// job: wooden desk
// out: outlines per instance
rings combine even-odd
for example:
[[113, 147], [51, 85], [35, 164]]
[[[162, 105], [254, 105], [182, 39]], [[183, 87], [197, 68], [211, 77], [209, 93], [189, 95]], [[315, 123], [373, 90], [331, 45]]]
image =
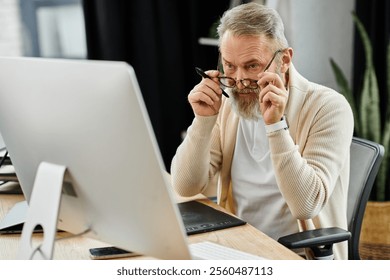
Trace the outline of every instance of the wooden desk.
[[[245, 225], [207, 233], [192, 235], [188, 238], [190, 243], [195, 243], [203, 241], [211, 241], [216, 243], [270, 259], [280, 259], [285, 260], [302, 259], [301, 257], [281, 245], [277, 242], [250, 225]], [[92, 239], [81, 236], [67, 239], [59, 240], [55, 242], [54, 259], [78, 260], [82, 259], [86, 260], [90, 259], [88, 249], [94, 247], [110, 246], [108, 244]], [[7, 234], [5, 235], [0, 235], [0, 259], [15, 259], [17, 254], [20, 238], [20, 234]], [[1, 220], [12, 207], [16, 203], [23, 200], [23, 196], [19, 195], [0, 195], [0, 218]], [[33, 242], [39, 244], [42, 240], [42, 234], [34, 234]], [[70, 236], [68, 233], [63, 232], [58, 234], [58, 238]], [[218, 206], [205, 199], [201, 201], [218, 208]], [[151, 259], [147, 257], [139, 257], [136, 259]]]

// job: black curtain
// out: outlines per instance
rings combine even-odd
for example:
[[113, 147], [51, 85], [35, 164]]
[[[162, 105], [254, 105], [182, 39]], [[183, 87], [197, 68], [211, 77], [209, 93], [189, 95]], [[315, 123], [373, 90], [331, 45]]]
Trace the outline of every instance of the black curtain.
[[[387, 48], [390, 38], [390, 1], [386, 0], [374, 0], [370, 1], [364, 0], [356, 0], [355, 10], [357, 15], [365, 27], [372, 44], [373, 52], [373, 61], [377, 75], [381, 106], [382, 119], [384, 121], [387, 104], [387, 98], [390, 94], [387, 87], [387, 80], [388, 70], [386, 64]], [[362, 87], [365, 65], [365, 55], [363, 45], [355, 27], [354, 59], [353, 84], [354, 94], [358, 96]], [[390, 199], [390, 188], [387, 188], [386, 198]], [[375, 199], [375, 194], [373, 191], [371, 199]]]
[[189, 0], [184, 1], [180, 0], [84, 0], [83, 4], [86, 29], [88, 59], [125, 61], [134, 67], [151, 121], [156, 135], [166, 168], [169, 169], [170, 162], [181, 140], [181, 132], [185, 130], [193, 119], [193, 113], [187, 101], [187, 95], [192, 88], [200, 79], [193, 70], [195, 66], [207, 69], [215, 69], [217, 62], [218, 48], [213, 46], [203, 46], [198, 43], [198, 38], [208, 36], [210, 27], [223, 13], [229, 6], [229, 1]]
[[[387, 48], [390, 38], [390, 1], [386, 0], [374, 0], [370, 1], [364, 0], [356, 0], [356, 14], [362, 22], [366, 29], [371, 41], [373, 50], [373, 60], [378, 80], [379, 91], [383, 100], [381, 100], [381, 104], [383, 107], [381, 111], [385, 112], [387, 101], [385, 98], [387, 90], [387, 71], [386, 62]], [[353, 80], [355, 92], [360, 92], [363, 80], [365, 65], [365, 55], [363, 45], [355, 27], [354, 71], [353, 73], [354, 80]]]

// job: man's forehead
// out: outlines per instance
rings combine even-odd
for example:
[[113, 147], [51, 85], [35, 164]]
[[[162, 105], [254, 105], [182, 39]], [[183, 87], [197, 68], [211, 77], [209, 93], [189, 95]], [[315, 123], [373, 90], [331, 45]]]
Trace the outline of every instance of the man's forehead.
[[264, 35], [237, 35], [227, 30], [221, 39], [220, 44], [220, 48], [221, 52], [226, 51], [232, 51], [236, 52], [241, 51], [249, 51], [253, 49], [259, 50], [263, 52], [268, 52], [268, 51], [272, 52], [273, 46], [273, 42], [268, 38]]
[[236, 35], [227, 34], [227, 37], [222, 38], [220, 48], [221, 55], [223, 60], [231, 62], [238, 62], [237, 59], [241, 62], [245, 62], [255, 60], [265, 61], [272, 53], [272, 45], [268, 39], [264, 39], [263, 36], [243, 35], [236, 36]]

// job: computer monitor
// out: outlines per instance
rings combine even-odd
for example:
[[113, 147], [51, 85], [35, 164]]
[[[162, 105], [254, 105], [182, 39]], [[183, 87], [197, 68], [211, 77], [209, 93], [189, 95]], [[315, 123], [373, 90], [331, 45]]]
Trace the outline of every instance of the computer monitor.
[[5, 144], [3, 139], [0, 133], [0, 151], [4, 149], [5, 149]]
[[65, 60], [21, 57], [17, 58], [4, 57], [0, 59], [0, 129], [14, 166], [25, 197], [31, 206], [33, 194], [43, 208], [56, 207], [56, 201], [49, 206], [53, 196], [50, 191], [54, 184], [42, 182], [40, 191], [33, 189], [38, 167], [44, 164], [64, 167], [70, 180], [62, 189], [60, 213], [58, 219], [58, 228], [76, 234], [87, 231], [86, 235], [125, 249], [161, 259], [189, 259], [190, 255], [185, 232], [175, 200], [174, 195], [171, 191], [157, 143], [133, 68], [124, 62], [93, 61], [87, 60]]

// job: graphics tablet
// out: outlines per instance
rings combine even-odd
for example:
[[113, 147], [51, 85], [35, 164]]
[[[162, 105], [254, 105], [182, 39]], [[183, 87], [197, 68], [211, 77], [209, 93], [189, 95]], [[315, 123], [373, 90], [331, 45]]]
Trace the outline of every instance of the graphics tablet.
[[207, 205], [197, 201], [187, 201], [189, 202], [179, 203], [178, 205], [179, 209], [185, 228], [187, 235], [189, 235], [223, 229], [246, 224], [246, 222], [238, 218]]

